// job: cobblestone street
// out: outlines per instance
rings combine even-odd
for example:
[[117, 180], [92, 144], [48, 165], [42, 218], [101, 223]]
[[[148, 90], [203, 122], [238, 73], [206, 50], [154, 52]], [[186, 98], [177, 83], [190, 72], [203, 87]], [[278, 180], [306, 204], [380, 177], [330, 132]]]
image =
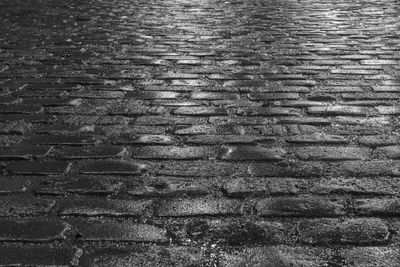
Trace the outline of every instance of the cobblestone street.
[[65, 0], [0, 0], [0, 266], [223, 267], [399, 267], [400, 262], [400, 2], [394, 0]]

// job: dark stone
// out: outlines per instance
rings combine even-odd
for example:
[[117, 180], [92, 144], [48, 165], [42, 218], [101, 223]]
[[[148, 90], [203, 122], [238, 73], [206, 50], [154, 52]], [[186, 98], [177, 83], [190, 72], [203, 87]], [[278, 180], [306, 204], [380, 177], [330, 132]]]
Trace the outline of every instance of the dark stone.
[[16, 219], [2, 218], [0, 221], [0, 240], [10, 242], [50, 242], [56, 240], [60, 240], [65, 238], [65, 232], [69, 229], [69, 225], [64, 222], [58, 220], [52, 219], [37, 219], [39, 218], [31, 219]]
[[13, 162], [8, 165], [7, 168], [8, 171], [13, 174], [30, 175], [51, 175], [62, 174], [66, 173], [69, 169], [70, 165], [68, 162], [60, 161], [26, 161], [22, 162]]
[[83, 164], [79, 171], [80, 173], [87, 174], [108, 175], [106, 174], [127, 175], [140, 175], [146, 170], [146, 166], [142, 164], [135, 163], [115, 160], [100, 160], [98, 161], [90, 161]]

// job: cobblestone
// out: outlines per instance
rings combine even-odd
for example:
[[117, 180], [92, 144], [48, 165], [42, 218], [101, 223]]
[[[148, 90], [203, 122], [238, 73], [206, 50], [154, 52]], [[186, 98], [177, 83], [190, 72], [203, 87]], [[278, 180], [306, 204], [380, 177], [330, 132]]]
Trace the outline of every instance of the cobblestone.
[[275, 198], [265, 199], [257, 203], [256, 207], [257, 213], [261, 216], [304, 216], [319, 217], [317, 216], [326, 217], [344, 215], [345, 211], [344, 201], [332, 201], [327, 199], [315, 197], [308, 197], [286, 198], [280, 197], [282, 198]]
[[50, 219], [42, 219], [38, 218], [32, 219], [20, 219], [2, 218], [0, 221], [2, 227], [0, 231], [0, 240], [4, 242], [50, 242], [56, 240], [60, 240], [65, 239], [65, 233], [69, 228], [68, 224], [58, 220]]
[[60, 201], [63, 203], [57, 203], [61, 206], [60, 209], [59, 214], [63, 216], [87, 216], [94, 217], [98, 216], [121, 217], [136, 217], [143, 216], [147, 214], [150, 215], [152, 212], [152, 202], [148, 200], [138, 201], [126, 200], [110, 199], [106, 200], [100, 199], [82, 198], [75, 200], [70, 200]]
[[76, 239], [83, 241], [120, 241], [143, 242], [153, 242], [162, 243], [167, 241], [167, 237], [165, 234], [165, 230], [155, 226], [146, 224], [139, 224], [131, 222], [102, 221], [96, 220], [98, 221], [78, 221], [72, 226], [76, 227], [77, 231], [75, 235]]
[[34, 157], [36, 158], [43, 157], [47, 155], [51, 148], [52, 147], [40, 146], [29, 146], [23, 145], [25, 146], [18, 146], [6, 147], [0, 148], [0, 159], [4, 160], [8, 160], [29, 159]]
[[13, 174], [30, 175], [54, 175], [63, 174], [67, 172], [69, 168], [70, 164], [68, 162], [60, 161], [26, 161], [22, 162], [13, 162], [8, 165], [7, 168], [8, 171]]
[[31, 245], [9, 245], [5, 246], [3, 245], [0, 249], [0, 260], [2, 266], [22, 266], [26, 265], [49, 266], [62, 266], [75, 265], [77, 262], [77, 258], [79, 255], [79, 250], [75, 249], [71, 249], [66, 247], [57, 247], [38, 245], [33, 246]]
[[386, 242], [389, 238], [389, 230], [387, 224], [383, 221], [379, 219], [349, 219], [342, 221], [331, 219], [315, 219], [313, 220], [306, 220], [300, 221], [298, 228], [301, 242], [309, 244], [325, 244], [329, 243], [346, 244], [381, 244]]
[[110, 175], [108, 174], [125, 175], [140, 175], [145, 168], [145, 166], [135, 163], [123, 161], [115, 160], [100, 160], [94, 161], [85, 162], [83, 166], [79, 170], [80, 173], [85, 174]]
[[210, 215], [237, 215], [241, 214], [241, 207], [242, 205], [240, 201], [221, 199], [213, 200], [215, 199], [196, 199], [190, 200], [178, 199], [176, 200], [168, 201], [160, 204], [157, 212], [158, 216], [187, 216]]
[[118, 265], [125, 266], [152, 266], [156, 267], [167, 266], [175, 266], [179, 267], [200, 265], [205, 261], [202, 254], [204, 254], [197, 248], [189, 249], [185, 247], [174, 247], [166, 249], [161, 247], [146, 248], [138, 247], [135, 249], [129, 249], [116, 251], [112, 249], [108, 249], [100, 250], [87, 257], [84, 262], [91, 265], [88, 266], [114, 266]]
[[38, 215], [42, 214], [43, 215], [51, 211], [55, 205], [55, 200], [39, 199], [35, 199], [23, 197], [5, 197], [1, 198], [0, 211], [1, 212], [0, 216], [5, 217], [19, 215], [23, 216], [32, 215]]
[[400, 197], [399, 102], [399, 1], [347, 0], [266, 0], [148, 1], [138, 0], [96, 1], [2, 0], [0, 7], [0, 266], [277, 266], [400, 266], [399, 201]]

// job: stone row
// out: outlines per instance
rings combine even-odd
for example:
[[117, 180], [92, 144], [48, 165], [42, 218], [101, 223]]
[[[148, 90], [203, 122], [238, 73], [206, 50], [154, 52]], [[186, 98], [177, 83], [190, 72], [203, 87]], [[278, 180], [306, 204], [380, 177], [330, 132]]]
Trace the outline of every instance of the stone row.
[[281, 244], [328, 245], [386, 245], [393, 239], [398, 239], [398, 223], [389, 223], [377, 218], [359, 218], [333, 219], [329, 218], [309, 219], [304, 219], [293, 222], [274, 220], [235, 220], [231, 221], [211, 220], [207, 219], [188, 221], [184, 224], [176, 222], [171, 224], [164, 225], [159, 222], [154, 224], [125, 220], [95, 219], [87, 220], [75, 218], [71, 219], [41, 218], [1, 218], [0, 241], [5, 242], [36, 243], [48, 243], [70, 239], [76, 242], [102, 242], [106, 241], [115, 242], [159, 243], [164, 244], [171, 242], [178, 244], [189, 242], [203, 243], [212, 242], [216, 244], [234, 246], [260, 244]]
[[153, 247], [141, 246], [120, 249], [106, 248], [89, 251], [63, 247], [38, 246], [34, 247], [27, 245], [11, 245], [0, 247], [0, 259], [3, 265], [29, 265], [33, 264], [47, 266], [75, 266], [79, 264], [87, 266], [109, 266], [117, 264], [124, 266], [153, 266], [157, 267], [168, 266], [184, 267], [189, 265], [198, 266], [209, 264], [218, 263], [222, 266], [255, 266], [259, 265], [272, 266], [286, 266], [295, 265], [318, 266], [332, 264], [350, 266], [396, 266], [399, 253], [398, 249], [394, 247], [360, 247], [335, 249], [300, 246], [293, 247], [285, 246], [253, 247], [231, 252], [222, 252], [219, 257], [211, 258], [200, 247], [174, 247], [168, 248], [160, 246]]

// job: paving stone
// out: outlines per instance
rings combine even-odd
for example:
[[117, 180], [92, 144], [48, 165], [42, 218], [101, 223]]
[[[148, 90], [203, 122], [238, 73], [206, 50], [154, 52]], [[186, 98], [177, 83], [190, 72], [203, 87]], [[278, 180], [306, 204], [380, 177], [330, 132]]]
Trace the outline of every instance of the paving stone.
[[35, 133], [40, 134], [61, 135], [70, 135], [76, 133], [81, 133], [85, 132], [88, 133], [92, 133], [94, 132], [96, 127], [94, 126], [81, 126], [75, 125], [55, 124], [51, 124], [49, 125], [42, 125], [36, 128], [35, 129]]
[[186, 126], [185, 126], [174, 131], [174, 134], [181, 135], [210, 135], [214, 134], [225, 135], [235, 135], [239, 134], [239, 135], [244, 133], [244, 131], [243, 127], [239, 126], [231, 125], [204, 125], [198, 124], [200, 125]]
[[308, 109], [308, 113], [314, 115], [324, 115], [322, 116], [334, 115], [355, 116], [372, 115], [376, 113], [373, 109], [365, 107], [353, 106], [331, 106], [321, 107], [318, 106], [314, 107], [309, 107]]
[[12, 176], [0, 176], [0, 194], [21, 193], [27, 191], [28, 187], [30, 184], [30, 180], [25, 177], [17, 176], [16, 177]]
[[222, 108], [208, 107], [179, 107], [173, 111], [173, 114], [178, 115], [197, 116], [216, 116], [227, 115], [227, 111], [226, 110]]
[[4, 217], [16, 215], [20, 215], [24, 216], [29, 215], [37, 215], [49, 213], [53, 208], [55, 204], [54, 200], [41, 199], [37, 198], [19, 197], [4, 197], [0, 199], [0, 217]]
[[399, 163], [394, 161], [393, 162], [380, 160], [373, 161], [347, 161], [334, 166], [333, 172], [348, 176], [374, 176], [379, 175], [396, 176], [400, 176], [399, 169]]
[[400, 147], [398, 146], [387, 146], [376, 149], [377, 154], [378, 153], [380, 153], [391, 159], [400, 159]]
[[323, 219], [303, 220], [299, 222], [298, 227], [301, 242], [308, 244], [374, 244], [381, 244], [387, 242], [389, 238], [389, 230], [387, 224], [380, 219], [370, 218], [362, 219], [361, 217], [356, 219], [346, 219], [342, 220], [336, 219]]
[[123, 116], [132, 117], [144, 115], [159, 115], [164, 114], [167, 112], [165, 108], [161, 107], [153, 107], [145, 105], [139, 100], [122, 100], [124, 101], [117, 102], [112, 105], [108, 110], [108, 115], [114, 116], [119, 115]]
[[340, 125], [336, 124], [335, 126], [330, 127], [328, 131], [333, 134], [340, 135], [345, 135], [349, 136], [354, 135], [382, 135], [389, 134], [387, 133], [391, 131], [389, 126], [373, 124], [374, 123], [365, 123], [363, 126], [362, 124], [356, 125]]
[[141, 201], [114, 199], [103, 199], [83, 198], [70, 200], [72, 199], [58, 201], [60, 206], [59, 214], [63, 216], [90, 216], [88, 217], [96, 216], [119, 217], [138, 217], [146, 214], [150, 216], [152, 208], [152, 201], [146, 200]]
[[143, 146], [139, 147], [135, 147], [131, 149], [132, 158], [147, 159], [160, 159], [171, 160], [171, 159], [180, 160], [178, 159], [185, 160], [206, 159], [213, 156], [213, 149], [206, 147], [184, 146], [186, 147], [170, 146]]
[[275, 137], [262, 137], [247, 135], [193, 135], [195, 136], [191, 136], [186, 139], [186, 143], [192, 144], [205, 145], [231, 144], [247, 144], [266, 143], [275, 141]]
[[274, 244], [284, 242], [284, 238], [290, 235], [292, 231], [287, 226], [280, 222], [260, 221], [255, 222], [225, 223], [215, 222], [210, 225], [209, 234], [210, 238], [219, 243], [234, 246], [242, 245], [265, 244]]
[[241, 73], [237, 73], [229, 75], [223, 74], [213, 74], [207, 75], [207, 78], [213, 80], [252, 80], [253, 78], [252, 76], [247, 74]]
[[242, 117], [222, 116], [214, 116], [216, 117], [211, 117], [207, 120], [211, 123], [217, 126], [222, 126], [226, 127], [231, 126], [235, 126], [240, 129], [241, 128], [237, 126], [247, 126], [263, 124], [267, 124], [271, 123], [271, 119], [267, 118], [259, 117]]
[[255, 88], [263, 87], [267, 84], [265, 83], [267, 82], [258, 80], [259, 81], [251, 80], [230, 80], [223, 83], [223, 87], [228, 87], [226, 88], [233, 87], [257, 87]]
[[140, 135], [165, 135], [166, 131], [166, 126], [138, 126], [134, 127], [127, 125], [115, 125], [113, 126], [105, 126], [101, 128], [101, 132], [105, 134], [107, 137], [114, 138], [115, 142], [118, 142], [118, 138], [129, 141], [135, 139]]
[[378, 86], [373, 86], [373, 90], [377, 92], [398, 92], [400, 89], [400, 87], [398, 86], [382, 85]]
[[71, 101], [70, 99], [52, 98], [33, 98], [31, 99], [24, 99], [23, 102], [24, 104], [29, 105], [40, 105], [46, 107], [50, 107], [69, 106], [76, 106]]
[[[379, 99], [393, 100], [398, 99], [399, 96], [397, 94], [393, 93], [343, 93], [341, 97], [345, 100], [357, 101], [368, 100], [381, 100]], [[384, 102], [381, 103], [384, 104]]]
[[3, 146], [16, 146], [22, 143], [24, 139], [23, 136], [19, 135], [0, 135], [0, 145]]
[[280, 100], [282, 99], [287, 100], [294, 99], [298, 99], [300, 98], [299, 94], [295, 93], [250, 93], [248, 96], [250, 100], [257, 101], [267, 101]]
[[292, 108], [269, 107], [254, 107], [252, 108], [245, 108], [237, 110], [237, 115], [246, 116], [285, 116], [298, 115], [300, 114], [300, 110]]
[[76, 263], [76, 259], [79, 254], [79, 250], [71, 248], [63, 247], [58, 247], [38, 245], [33, 246], [31, 245], [2, 245], [0, 248], [0, 266], [69, 266]]
[[127, 221], [122, 222], [94, 220], [90, 221], [79, 221], [72, 224], [77, 228], [76, 239], [84, 241], [121, 241], [144, 242], [164, 243], [168, 241], [165, 231], [161, 228], [148, 224], [140, 224]]
[[400, 107], [396, 106], [378, 106], [376, 108], [379, 113], [379, 114], [386, 115], [396, 115], [400, 114]]
[[156, 212], [158, 216], [167, 217], [183, 217], [188, 216], [211, 215], [240, 215], [242, 211], [241, 210], [242, 205], [240, 201], [223, 199], [178, 199], [164, 202], [159, 205]]
[[303, 75], [293, 74], [286, 74], [268, 73], [264, 73], [260, 75], [263, 79], [270, 80], [299, 80], [306, 79], [306, 77], [302, 76]]
[[347, 69], [335, 69], [330, 72], [333, 74], [350, 75], [374, 75], [379, 74], [379, 72], [371, 70], [365, 70]]
[[140, 100], [144, 100], [163, 99], [177, 99], [180, 97], [180, 93], [175, 92], [171, 91], [132, 91], [127, 93], [125, 97]]
[[285, 177], [283, 176], [290, 177], [318, 177], [322, 174], [325, 167], [324, 165], [318, 162], [311, 163], [307, 164], [303, 162], [288, 162], [290, 163], [283, 162], [282, 164], [266, 163], [253, 163], [249, 165], [248, 171], [251, 176], [260, 177], [264, 176], [265, 177]]
[[64, 145], [75, 146], [88, 145], [92, 145], [96, 144], [96, 139], [92, 136], [87, 136], [61, 135], [37, 135], [28, 139], [27, 142], [28, 142], [35, 145], [41, 145], [45, 144], [50, 145]]
[[208, 92], [193, 92], [191, 95], [191, 99], [196, 100], [237, 100], [239, 99], [239, 95], [230, 93], [226, 93]]
[[341, 59], [346, 59], [357, 60], [366, 59], [370, 59], [370, 57], [371, 56], [367, 55], [356, 54], [350, 55], [351, 54], [347, 55], [340, 56]]
[[185, 125], [198, 124], [202, 124], [206, 123], [207, 119], [200, 117], [179, 117], [173, 116], [175, 117], [159, 116], [141, 116], [136, 119], [135, 123], [138, 125], [171, 125], [169, 124], [176, 125]]
[[376, 59], [372, 59], [370, 60], [363, 60], [362, 59], [361, 64], [372, 65], [395, 65], [396, 63], [396, 61], [394, 60], [384, 60]]
[[120, 180], [107, 177], [103, 177], [100, 179], [96, 175], [95, 177], [89, 176], [80, 176], [72, 175], [58, 178], [42, 179], [32, 187], [35, 193], [39, 195], [66, 195], [70, 194], [93, 195], [109, 195], [116, 194], [124, 188], [125, 184], [124, 182]]
[[342, 136], [334, 135], [302, 135], [298, 136], [293, 136], [285, 138], [285, 141], [289, 143], [302, 144], [345, 144], [349, 142], [350, 141], [346, 138]]
[[[390, 105], [392, 104], [391, 100], [379, 100], [381, 99], [377, 97], [377, 98], [372, 97], [370, 98], [366, 97], [365, 99], [346, 99], [346, 102], [343, 102], [342, 105], [357, 106], [367, 106], [374, 107], [384, 105]], [[383, 97], [384, 97], [384, 95], [380, 95]]]
[[36, 114], [12, 114], [0, 115], [0, 121], [7, 122], [11, 122], [11, 124], [16, 124], [19, 126], [29, 126], [29, 123], [47, 123], [51, 122], [55, 120], [55, 118], [53, 115], [43, 114], [38, 113]]
[[120, 124], [124, 125], [128, 124], [131, 119], [126, 117], [115, 115], [117, 116], [105, 116], [107, 115], [100, 116], [96, 116], [74, 115], [67, 115], [65, 116], [62, 115], [58, 116], [60, 122], [65, 124], [72, 125], [82, 126], [95, 125], [116, 125]]
[[[187, 79], [181, 79], [179, 80], [172, 80], [170, 81], [170, 85], [175, 86], [183, 86], [200, 87], [206, 87], [210, 85], [210, 83], [208, 83], [208, 81], [196, 79], [195, 80]], [[193, 64], [188, 64], [191, 65]]]
[[159, 196], [166, 197], [186, 196], [188, 195], [193, 196], [197, 196], [208, 195], [210, 192], [210, 188], [195, 179], [190, 178], [186, 179], [181, 177], [163, 177], [152, 179], [144, 185], [136, 185], [132, 186], [127, 189], [128, 194], [135, 197], [155, 197]]
[[63, 161], [24, 161], [22, 162], [13, 162], [8, 165], [7, 168], [8, 171], [13, 174], [30, 175], [52, 175], [63, 174], [68, 171], [70, 167], [70, 163]]
[[198, 249], [178, 246], [176, 247], [167, 248], [161, 247], [155, 247], [145, 248], [139, 247], [127, 250], [114, 250], [116, 249], [101, 250], [89, 256], [88, 260], [83, 262], [90, 262], [90, 266], [139, 266], [148, 267], [152, 266], [156, 267], [167, 266], [174, 266], [178, 267], [191, 266], [201, 266], [203, 259], [202, 252]]
[[397, 137], [393, 136], [361, 136], [358, 141], [362, 145], [372, 147], [389, 146], [398, 144], [399, 140]]
[[326, 105], [328, 104], [326, 102], [335, 101], [337, 97], [331, 94], [323, 93], [313, 93], [313, 94], [308, 96], [307, 99], [313, 101], [315, 101], [317, 104], [317, 106], [319, 102], [316, 101], [318, 101], [325, 102], [325, 106]]
[[221, 257], [221, 266], [225, 267], [232, 266], [238, 267], [240, 266], [244, 267], [257, 266], [275, 266], [279, 267], [294, 266], [306, 266], [315, 267], [329, 264], [329, 256], [334, 253], [330, 250], [325, 248], [305, 247], [273, 246], [268, 247], [259, 247], [247, 248], [237, 253], [224, 253]]
[[127, 138], [122, 137], [125, 143], [133, 144], [138, 145], [172, 145], [176, 143], [177, 141], [175, 137], [166, 135], [143, 135], [131, 141], [126, 140]]
[[65, 159], [92, 159], [113, 158], [117, 158], [122, 156], [126, 152], [123, 148], [116, 146], [99, 146], [97, 147], [88, 147], [82, 148], [74, 147], [59, 149], [55, 151], [58, 156]]
[[387, 195], [397, 195], [397, 189], [399, 185], [399, 179], [394, 177], [390, 179], [375, 179], [374, 176], [368, 177], [361, 176], [357, 178], [326, 178], [316, 182], [311, 186], [310, 191], [314, 193], [323, 194], [333, 194], [337, 193], [372, 196], [370, 195], [374, 195], [378, 196]]
[[142, 164], [116, 160], [100, 160], [96, 161], [89, 161], [83, 164], [79, 171], [80, 173], [85, 174], [89, 174], [106, 175], [110, 174], [123, 175], [140, 175], [145, 169], [146, 171], [146, 166]]
[[225, 182], [222, 186], [223, 191], [229, 196], [240, 197], [245, 197], [249, 195], [291, 195], [298, 194], [308, 186], [308, 182], [306, 179], [284, 178], [237, 178], [235, 179], [231, 179]]
[[2, 218], [0, 221], [0, 240], [4, 242], [50, 242], [56, 240], [60, 240], [65, 239], [65, 234], [69, 229], [69, 225], [66, 223], [59, 220], [49, 219], [36, 218], [28, 219], [14, 219]]
[[306, 93], [310, 92], [310, 88], [302, 86], [280, 86], [276, 87], [273, 87], [257, 88], [257, 91], [263, 92], [276, 93], [282, 92], [285, 93]]
[[321, 106], [325, 106], [326, 104], [326, 102], [321, 102], [306, 100], [282, 100], [280, 101], [276, 101], [275, 100], [274, 105], [284, 107], [300, 108], [305, 107]]
[[399, 250], [394, 247], [356, 247], [345, 250], [341, 250], [339, 255], [344, 259], [344, 264], [347, 266], [361, 267], [362, 266], [396, 266], [399, 262]]
[[28, 132], [32, 127], [32, 125], [31, 124], [24, 121], [12, 121], [14, 122], [4, 123], [0, 123], [0, 135], [22, 135]]
[[[198, 107], [202, 106], [202, 102], [196, 101], [192, 101], [181, 99], [183, 100], [156, 100], [152, 101], [153, 106], [154, 105], [158, 105], [168, 107], [172, 107], [170, 108], [177, 107]], [[189, 87], [179, 87], [180, 89], [180, 91], [192, 91], [186, 88], [188, 88]], [[176, 90], [179, 90], [175, 88], [173, 88]], [[162, 115], [164, 114], [160, 114], [158, 115]], [[193, 118], [191, 119], [195, 119], [197, 118]], [[174, 117], [169, 117], [172, 118]]]
[[312, 62], [312, 64], [319, 65], [335, 66], [336, 65], [348, 65], [349, 63], [349, 61], [343, 60], [332, 60], [328, 59], [324, 60], [317, 59]]
[[355, 210], [356, 214], [366, 216], [397, 216], [399, 212], [398, 213], [399, 206], [400, 204], [399, 199], [394, 198], [392, 199], [358, 199], [354, 201]]
[[275, 198], [269, 198], [262, 200], [256, 204], [257, 214], [261, 216], [281, 216], [290, 217], [294, 216], [315, 217], [327, 217], [344, 215], [346, 213], [345, 208], [345, 202], [343, 201], [331, 200], [326, 198], [316, 197], [298, 197], [294, 198], [286, 197], [279, 197]]
[[159, 162], [145, 162], [148, 167], [149, 173], [157, 175], [177, 176], [188, 177], [213, 177], [220, 176], [222, 177], [227, 176], [229, 177], [234, 176], [238, 176], [247, 174], [248, 164], [237, 162], [233, 163], [223, 162], [214, 162], [199, 160], [193, 161], [185, 161], [182, 160], [178, 161], [166, 161], [161, 163]]
[[46, 146], [40, 146], [18, 145], [20, 146], [4, 147], [0, 147], [0, 159], [5, 160], [12, 160], [25, 159], [36, 158], [45, 157], [49, 152], [51, 148], [52, 147]]
[[0, 114], [29, 114], [39, 112], [41, 111], [41, 107], [37, 105], [36, 106], [32, 105], [18, 104], [14, 104], [8, 105], [0, 104]]
[[10, 95], [1, 95], [0, 98], [0, 104], [6, 104], [15, 102], [17, 99], [17, 98]]
[[[331, 120], [335, 123], [345, 125], [360, 125], [357, 127], [365, 126], [367, 125], [371, 127], [378, 125], [389, 125], [391, 121], [388, 121], [387, 117], [370, 117], [366, 118], [358, 117], [354, 117], [336, 116]], [[373, 131], [369, 132], [371, 133], [365, 132], [365, 135], [374, 135]]]
[[294, 148], [294, 152], [296, 156], [303, 160], [325, 160], [329, 161], [342, 160], [348, 160], [367, 159], [369, 158], [370, 150], [356, 147], [333, 147], [311, 146], [309, 147], [304, 147]]
[[234, 147], [228, 147], [221, 149], [219, 157], [220, 159], [230, 161], [241, 161], [248, 160], [267, 161], [282, 160], [286, 153], [284, 149], [278, 148], [269, 148], [258, 146], [236, 146]]
[[283, 124], [295, 124], [314, 125], [318, 125], [316, 126], [322, 125], [327, 126], [325, 125], [330, 125], [332, 124], [331, 120], [325, 119], [326, 118], [308, 117], [289, 117], [285, 118], [280, 118], [278, 119], [278, 123]]
[[307, 87], [312, 87], [317, 85], [317, 82], [313, 80], [288, 80], [281, 83], [285, 86], [290, 86]]
[[200, 77], [200, 75], [199, 74], [189, 73], [165, 73], [167, 74], [163, 74], [157, 75], [153, 78], [158, 79], [165, 80], [186, 79], [195, 79]]

